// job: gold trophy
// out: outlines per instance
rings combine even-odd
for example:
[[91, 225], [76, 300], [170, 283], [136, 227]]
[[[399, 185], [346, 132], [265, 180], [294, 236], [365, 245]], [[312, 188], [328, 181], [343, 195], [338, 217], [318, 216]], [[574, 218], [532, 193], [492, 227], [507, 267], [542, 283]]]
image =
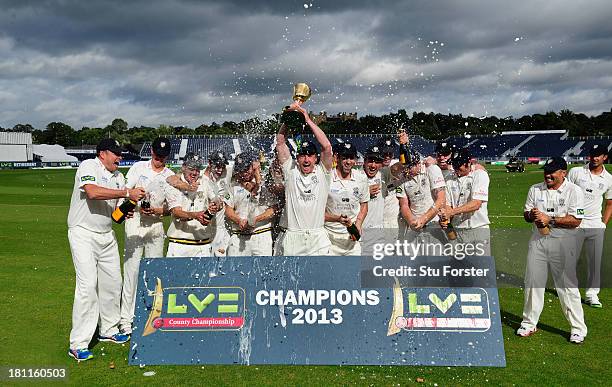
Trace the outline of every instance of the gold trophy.
[[[298, 111], [290, 109], [290, 106], [285, 106], [281, 115], [281, 122], [285, 124], [290, 131], [295, 132], [301, 131], [305, 125], [305, 119], [302, 113]], [[293, 100], [299, 104], [300, 106], [310, 98], [311, 94], [311, 88], [305, 83], [296, 83], [293, 87]]]

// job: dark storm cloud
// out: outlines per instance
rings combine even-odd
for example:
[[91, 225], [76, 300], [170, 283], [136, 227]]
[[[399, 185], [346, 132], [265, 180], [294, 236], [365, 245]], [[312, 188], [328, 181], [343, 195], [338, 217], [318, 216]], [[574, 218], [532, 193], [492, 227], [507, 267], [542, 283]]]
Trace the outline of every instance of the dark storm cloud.
[[358, 111], [359, 115], [384, 113], [399, 109], [509, 116], [566, 108], [591, 114], [609, 110], [612, 103], [612, 24], [608, 21], [612, 8], [606, 1], [521, 1], [517, 2], [449, 1], [223, 1], [57, 1], [0, 1], [0, 103], [3, 108], [2, 127], [26, 121], [42, 127], [51, 120], [64, 120], [75, 126], [105, 125], [119, 115], [135, 125], [181, 124], [195, 126], [207, 122], [271, 116], [289, 102], [292, 82], [308, 81], [316, 92], [307, 105], [313, 110]]

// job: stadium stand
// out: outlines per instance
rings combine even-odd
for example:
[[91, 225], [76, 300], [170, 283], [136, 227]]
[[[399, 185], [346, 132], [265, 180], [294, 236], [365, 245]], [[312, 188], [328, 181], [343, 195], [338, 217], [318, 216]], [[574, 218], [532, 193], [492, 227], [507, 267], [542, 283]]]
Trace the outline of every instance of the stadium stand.
[[[567, 137], [567, 133], [562, 130], [544, 131], [504, 132], [500, 134], [483, 136], [477, 135], [452, 136], [446, 140], [460, 147], [468, 147], [476, 158], [483, 161], [491, 161], [506, 160], [511, 156], [516, 156], [523, 160], [531, 158], [545, 159], [554, 156], [561, 156], [571, 161], [583, 161], [587, 155], [588, 149], [595, 142], [608, 144], [608, 149], [612, 149], [612, 137], [589, 138], [577, 138]], [[179, 161], [183, 152], [195, 152], [200, 154], [206, 159], [211, 152], [217, 150], [222, 150], [231, 156], [247, 150], [263, 151], [266, 155], [272, 155], [274, 143], [274, 136], [270, 135], [264, 136], [257, 135], [235, 136], [203, 136], [175, 137], [171, 138], [172, 144], [171, 160]], [[366, 135], [328, 134], [332, 144], [349, 141], [353, 143], [361, 154], [370, 146], [388, 135]], [[410, 145], [424, 156], [434, 154], [435, 142], [423, 138], [417, 135], [410, 135]], [[309, 134], [295, 136], [289, 140], [290, 148], [295, 148], [295, 144], [307, 139], [312, 140], [313, 136]], [[145, 143], [141, 149], [140, 156], [145, 159], [151, 157], [151, 143]]]

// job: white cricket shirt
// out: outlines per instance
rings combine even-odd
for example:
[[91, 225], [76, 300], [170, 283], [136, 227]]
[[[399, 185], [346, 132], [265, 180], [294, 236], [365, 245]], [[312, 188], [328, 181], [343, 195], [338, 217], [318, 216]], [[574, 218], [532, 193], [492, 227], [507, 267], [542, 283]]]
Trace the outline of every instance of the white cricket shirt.
[[[166, 167], [161, 171], [157, 172], [153, 170], [151, 160], [135, 162], [126, 174], [126, 188], [142, 187], [149, 196], [149, 200], [152, 207], [158, 208], [163, 206], [165, 198], [165, 190], [166, 180], [169, 176], [174, 175], [173, 171]], [[143, 215], [136, 209], [132, 218], [126, 220], [126, 226], [133, 224], [140, 224], [142, 220], [144, 226], [155, 223], [162, 222], [162, 218], [157, 216], [149, 216]], [[126, 227], [127, 230], [132, 227]]]
[[368, 210], [367, 215], [363, 223], [363, 228], [383, 228], [384, 218], [384, 210], [385, 200], [383, 196], [382, 187], [383, 182], [382, 179], [382, 175], [379, 170], [374, 177], [370, 178], [362, 171], [363, 175], [367, 178], [368, 190], [370, 186], [377, 185], [381, 187], [381, 191], [374, 197], [370, 196], [368, 203]]
[[76, 172], [70, 206], [68, 216], [68, 227], [82, 227], [90, 231], [100, 233], [110, 232], [112, 229], [112, 220], [111, 216], [117, 204], [118, 199], [103, 200], [89, 200], [84, 190], [84, 185], [91, 184], [110, 189], [123, 189], [125, 185], [125, 178], [119, 171], [111, 172], [106, 169], [98, 157], [92, 159], [84, 160], [79, 166]]
[[[399, 198], [408, 198], [412, 214], [417, 217], [424, 215], [435, 203], [435, 191], [447, 187], [441, 170], [437, 165], [433, 165], [426, 167], [421, 163], [421, 169], [419, 173], [409, 179], [396, 189], [396, 196]], [[437, 214], [430, 222], [438, 221]]]
[[331, 178], [331, 172], [326, 170], [322, 164], [316, 164], [313, 173], [305, 175], [301, 173], [296, 163], [292, 159], [288, 159], [282, 166], [284, 175], [285, 195], [285, 210], [287, 218], [287, 229], [293, 231], [319, 229], [324, 226], [324, 215]]
[[399, 206], [399, 202], [396, 196], [395, 190], [400, 183], [392, 174], [389, 166], [393, 165], [400, 160], [393, 159], [388, 167], [382, 167], [381, 172], [383, 183], [382, 192], [384, 199], [384, 223], [387, 228], [398, 228]]
[[602, 172], [598, 175], [591, 173], [588, 164], [581, 167], [575, 167], [570, 170], [567, 177], [569, 181], [577, 185], [582, 189], [584, 197], [584, 220], [581, 224], [581, 228], [591, 227], [594, 222], [584, 222], [589, 221], [597, 220], [601, 222], [602, 217], [603, 195], [607, 199], [612, 199], [612, 175], [604, 168]]
[[475, 199], [482, 201], [481, 207], [477, 211], [455, 215], [452, 221], [454, 227], [471, 229], [481, 227], [487, 227], [490, 223], [488, 216], [487, 201], [488, 203], [488, 191], [490, 179], [486, 171], [480, 169], [470, 172], [468, 175], [459, 177], [453, 173], [446, 182], [447, 187], [446, 192], [446, 196], [447, 204], [455, 208], [463, 205]]
[[[571, 215], [578, 219], [584, 218], [584, 196], [580, 187], [572, 183], [566, 179], [557, 190], [548, 190], [545, 182], [538, 183], [531, 186], [528, 192], [527, 199], [524, 207], [524, 211], [531, 211], [532, 208], [536, 208], [550, 216], [561, 217]], [[553, 237], [564, 237], [572, 234], [573, 229], [559, 228], [551, 225], [551, 230], [550, 235]], [[534, 234], [540, 234], [534, 223], [532, 228]]]
[[[356, 171], [351, 171], [349, 179], [342, 179], [338, 174], [335, 168], [331, 173], [332, 177], [331, 181], [329, 194], [327, 198], [326, 211], [332, 214], [341, 215], [347, 215], [354, 223], [359, 213], [361, 204], [369, 202], [369, 190], [366, 175]], [[330, 231], [343, 234], [348, 234], [347, 228], [339, 222], [325, 222], [325, 228]]]
[[[278, 205], [278, 201], [275, 195], [268, 191], [267, 187], [262, 186], [255, 196], [241, 185], [235, 185], [231, 187], [230, 191], [225, 194], [224, 199], [225, 204], [233, 208], [236, 213], [240, 218], [249, 220], [249, 216], [254, 217], [261, 214], [274, 205]], [[253, 230], [248, 232], [255, 232], [272, 227], [272, 218], [267, 220], [258, 222], [254, 225]], [[230, 221], [233, 231], [240, 232], [238, 225]]]
[[[194, 212], [205, 211], [208, 207], [209, 203], [217, 197], [213, 189], [208, 182], [202, 181], [195, 192], [182, 192], [175, 188], [167, 184], [165, 198], [168, 204], [168, 208], [171, 209], [178, 207], [185, 211]], [[172, 216], [172, 221], [168, 229], [167, 236], [173, 238], [180, 238], [192, 240], [199, 240], [212, 239], [216, 232], [216, 221], [214, 217], [212, 222], [207, 226], [202, 225], [198, 220], [194, 219], [187, 221], [181, 220]], [[181, 173], [181, 181], [186, 181]]]

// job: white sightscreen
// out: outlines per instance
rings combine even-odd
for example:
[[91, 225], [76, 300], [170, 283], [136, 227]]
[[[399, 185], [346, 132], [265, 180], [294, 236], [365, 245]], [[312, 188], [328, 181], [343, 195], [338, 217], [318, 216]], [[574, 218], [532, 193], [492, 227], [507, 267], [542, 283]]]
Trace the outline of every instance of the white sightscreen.
[[4, 145], [0, 144], [0, 161], [28, 161], [26, 145]]

